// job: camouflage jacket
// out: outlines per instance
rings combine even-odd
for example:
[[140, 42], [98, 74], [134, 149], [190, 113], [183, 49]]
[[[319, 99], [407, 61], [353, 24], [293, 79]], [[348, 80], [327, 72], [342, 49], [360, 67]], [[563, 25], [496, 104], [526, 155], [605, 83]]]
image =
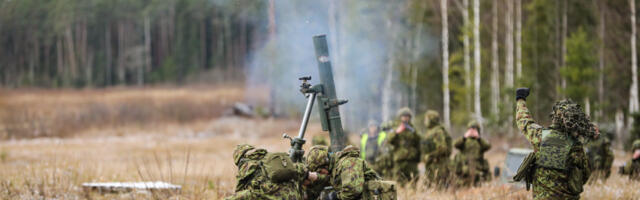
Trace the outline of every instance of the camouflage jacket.
[[620, 173], [626, 175], [628, 175], [630, 179], [635, 180], [640, 180], [640, 159], [635, 159], [637, 160], [631, 160], [625, 163], [623, 167], [622, 165], [620, 168]]
[[[569, 169], [563, 170], [541, 167], [537, 167], [534, 173], [533, 188], [533, 193], [534, 199], [578, 199], [582, 191], [582, 187], [587, 181], [590, 175], [591, 171], [589, 167], [588, 160], [581, 145], [580, 141], [576, 141], [568, 155], [568, 160], [565, 166], [569, 166]], [[528, 109], [524, 100], [518, 100], [517, 104], [516, 119], [518, 128], [530, 142], [535, 152], [539, 152], [541, 147], [543, 127], [535, 122]]]
[[236, 194], [225, 199], [266, 199], [270, 200], [291, 199], [303, 199], [302, 191], [300, 187], [301, 183], [306, 177], [307, 171], [303, 164], [296, 163], [296, 167], [298, 172], [295, 179], [288, 182], [280, 183], [271, 182], [267, 176], [265, 169], [262, 163], [262, 158], [267, 154], [266, 150], [261, 149], [257, 155], [249, 155], [253, 158], [247, 158], [240, 164], [236, 178], [237, 182], [235, 190]]
[[[485, 140], [481, 138], [476, 139], [474, 138], [459, 138], [454, 142], [454, 146], [461, 152], [456, 155], [454, 160], [455, 168], [457, 174], [471, 175], [469, 173], [477, 174], [476, 171], [485, 173], [489, 172], [489, 167], [487, 162], [484, 158], [483, 154], [491, 148], [491, 145]], [[472, 169], [468, 167], [474, 167]]]
[[614, 158], [613, 152], [610, 147], [610, 143], [607, 138], [601, 137], [596, 140], [590, 142], [586, 149], [587, 149], [587, 155], [590, 161], [590, 165], [593, 170], [603, 170], [610, 171]]
[[423, 154], [423, 161], [428, 164], [428, 163], [432, 163], [444, 161], [447, 161], [452, 151], [452, 142], [451, 138], [444, 128], [444, 127], [439, 124], [430, 127], [421, 142], [421, 150]]
[[401, 162], [407, 161], [414, 162], [420, 162], [420, 138], [412, 124], [408, 124], [410, 128], [405, 128], [403, 132], [397, 133], [395, 131], [395, 127], [388, 135], [387, 144], [389, 145], [392, 156], [391, 156], [394, 162], [402, 161]]
[[[364, 160], [360, 158], [360, 151], [356, 148], [345, 148], [345, 150], [339, 152], [332, 156], [330, 167], [330, 174], [326, 175], [318, 174], [318, 180], [314, 182], [326, 183], [331, 185], [337, 194], [338, 198], [342, 200], [361, 199], [365, 188], [366, 181], [380, 179], [377, 174]], [[317, 191], [312, 191], [308, 193], [320, 193]], [[316, 185], [314, 188], [323, 188]]]

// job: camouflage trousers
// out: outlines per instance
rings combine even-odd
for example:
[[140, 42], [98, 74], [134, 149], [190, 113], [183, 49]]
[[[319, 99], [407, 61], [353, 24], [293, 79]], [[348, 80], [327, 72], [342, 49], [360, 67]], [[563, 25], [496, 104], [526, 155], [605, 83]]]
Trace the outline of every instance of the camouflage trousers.
[[262, 194], [262, 193], [250, 190], [244, 190], [242, 191], [236, 192], [236, 193], [232, 195], [225, 198], [224, 200], [253, 200], [257, 199], [266, 200], [303, 200], [302, 196], [298, 194], [292, 194], [280, 195], [282, 194], [270, 195]]
[[450, 166], [449, 159], [443, 159], [433, 162], [425, 162], [425, 185], [429, 187], [448, 188], [450, 181]]
[[562, 175], [556, 171], [547, 169], [537, 168], [534, 173], [534, 178], [532, 185], [533, 186], [532, 191], [534, 200], [576, 200], [580, 199], [580, 194], [573, 194], [569, 190], [568, 182], [566, 178], [566, 175]]
[[418, 162], [412, 161], [399, 161], [394, 163], [394, 165], [392, 169], [393, 179], [397, 181], [399, 184], [404, 186], [407, 182], [408, 183], [414, 184], [418, 177], [418, 167], [417, 169]]

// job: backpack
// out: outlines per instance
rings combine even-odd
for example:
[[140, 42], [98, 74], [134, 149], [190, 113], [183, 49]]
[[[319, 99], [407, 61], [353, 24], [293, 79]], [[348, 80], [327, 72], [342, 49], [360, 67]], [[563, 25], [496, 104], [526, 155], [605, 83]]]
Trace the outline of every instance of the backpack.
[[268, 153], [262, 160], [265, 171], [269, 180], [275, 183], [280, 183], [288, 181], [296, 177], [297, 173], [296, 167], [293, 162], [290, 158], [288, 154], [284, 152], [277, 152], [275, 153]]
[[370, 180], [366, 182], [366, 189], [363, 196], [366, 197], [362, 199], [384, 200], [395, 200], [397, 197], [397, 192], [395, 184], [396, 183], [392, 181], [374, 180]]

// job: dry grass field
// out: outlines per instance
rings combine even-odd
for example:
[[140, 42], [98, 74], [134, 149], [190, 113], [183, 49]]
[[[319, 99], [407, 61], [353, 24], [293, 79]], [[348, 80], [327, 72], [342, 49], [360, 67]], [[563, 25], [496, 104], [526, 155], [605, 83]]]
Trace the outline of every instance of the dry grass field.
[[[219, 199], [233, 192], [235, 168], [232, 162], [231, 155], [234, 145], [241, 143], [248, 143], [274, 151], [287, 151], [288, 142], [280, 138], [282, 132], [295, 133], [298, 127], [298, 119], [250, 119], [222, 115], [223, 111], [234, 102], [243, 99], [244, 91], [238, 87], [215, 88], [193, 88], [119, 89], [76, 91], [3, 91], [0, 101], [1, 116], [0, 149], [0, 199]], [[532, 199], [529, 192], [496, 179], [478, 188], [438, 191], [422, 188], [400, 188], [399, 199]], [[84, 191], [80, 185], [84, 182], [105, 182], [109, 181], [164, 181], [182, 185], [183, 189], [180, 193], [133, 192], [129, 193], [103, 194]], [[582, 199], [640, 199], [640, 183], [630, 181], [618, 175], [615, 167], [613, 176], [605, 182], [586, 186]], [[510, 142], [495, 139], [494, 147], [487, 155], [492, 166], [501, 165]], [[618, 166], [630, 157], [617, 149], [614, 166]], [[312, 124], [309, 130], [310, 135], [319, 134], [319, 124]]]

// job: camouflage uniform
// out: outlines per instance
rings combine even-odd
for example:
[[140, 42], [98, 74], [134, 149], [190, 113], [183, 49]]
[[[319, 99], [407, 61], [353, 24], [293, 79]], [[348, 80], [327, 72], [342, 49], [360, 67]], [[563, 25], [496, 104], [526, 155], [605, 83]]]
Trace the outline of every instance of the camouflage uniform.
[[528, 88], [523, 93], [527, 95], [522, 95], [522, 89], [517, 89], [517, 104], [516, 119], [518, 128], [532, 144], [536, 157], [532, 183], [533, 187], [533, 195], [534, 199], [579, 199], [580, 194], [583, 190], [583, 186], [587, 181], [590, 175], [590, 168], [582, 144], [578, 138], [581, 137], [593, 137], [594, 132], [588, 118], [578, 105], [569, 100], [564, 100], [556, 103], [551, 114], [552, 124], [547, 130], [534, 121], [527, 107], [524, 99], [528, 94]]
[[317, 145], [321, 145], [328, 146], [328, 141], [327, 143], [326, 137], [325, 137], [321, 135], [315, 135], [312, 139], [312, 144], [313, 146]]
[[[471, 137], [467, 138], [463, 137], [456, 140], [453, 144], [460, 152], [454, 157], [454, 167], [456, 178], [454, 183], [458, 186], [471, 186], [469, 185], [478, 186], [482, 181], [491, 181], [491, 176], [488, 162], [484, 157], [484, 153], [490, 149], [491, 147], [490, 143], [481, 138], [473, 138]], [[479, 132], [481, 131], [476, 121], [469, 123], [468, 128], [474, 128]]]
[[[357, 147], [348, 146], [343, 150], [334, 154], [329, 153], [327, 147], [323, 146], [313, 146], [309, 151], [306, 160], [307, 165], [311, 171], [319, 171], [320, 168], [328, 170], [329, 174], [322, 174], [318, 173], [318, 179], [311, 184], [325, 184], [320, 186], [332, 186], [336, 193], [338, 198], [342, 200], [359, 199], [368, 199], [365, 194], [366, 187], [365, 185], [367, 181], [380, 179], [377, 174], [365, 161], [360, 158], [360, 153]], [[319, 191], [307, 191], [308, 194], [319, 194]], [[318, 196], [313, 195], [309, 195], [310, 199], [314, 199]], [[312, 188], [322, 189], [317, 185]]]
[[260, 199], [273, 200], [287, 200], [291, 199], [296, 200], [303, 200], [302, 190], [300, 186], [305, 177], [306, 179], [307, 171], [303, 164], [295, 164], [298, 172], [295, 179], [290, 181], [282, 183], [275, 183], [270, 181], [266, 174], [266, 172], [261, 160], [264, 158], [267, 153], [266, 149], [257, 149], [250, 145], [244, 144], [237, 146], [233, 153], [234, 161], [239, 170], [236, 176], [237, 183], [235, 190], [235, 194], [225, 198], [228, 200]]
[[[410, 122], [404, 124], [406, 128], [397, 134], [396, 130], [402, 125], [400, 118], [403, 116], [407, 116], [411, 117], [412, 115], [411, 111], [407, 108], [399, 109], [397, 116], [399, 118], [394, 127], [390, 132], [387, 137], [389, 149], [388, 149], [390, 156], [386, 158], [391, 160], [393, 164], [391, 171], [392, 176], [394, 180], [403, 185], [408, 182], [412, 182], [418, 178], [418, 170], [417, 166], [420, 160], [420, 137], [413, 126]], [[389, 163], [389, 160], [384, 161]]]
[[445, 129], [440, 123], [439, 115], [436, 111], [430, 110], [425, 115], [425, 123], [427, 130], [425, 135], [421, 141], [421, 150], [423, 155], [422, 159], [425, 164], [425, 172], [427, 185], [435, 184], [441, 187], [445, 187], [449, 185], [450, 165], [450, 159], [449, 159], [452, 149], [452, 143], [451, 138]]
[[[624, 175], [628, 175], [630, 179], [635, 180], [640, 180], [640, 158], [636, 159], [631, 158], [633, 159], [627, 162], [622, 166], [620, 166], [619, 173]], [[635, 140], [632, 144], [632, 152], [636, 151], [636, 150], [640, 149], [640, 140]]]
[[595, 180], [599, 179], [606, 180], [610, 176], [612, 164], [614, 159], [613, 151], [611, 149], [611, 141], [608, 133], [604, 133], [606, 134], [601, 134], [599, 138], [591, 142], [587, 145], [586, 151], [592, 171], [592, 176], [591, 180]]

